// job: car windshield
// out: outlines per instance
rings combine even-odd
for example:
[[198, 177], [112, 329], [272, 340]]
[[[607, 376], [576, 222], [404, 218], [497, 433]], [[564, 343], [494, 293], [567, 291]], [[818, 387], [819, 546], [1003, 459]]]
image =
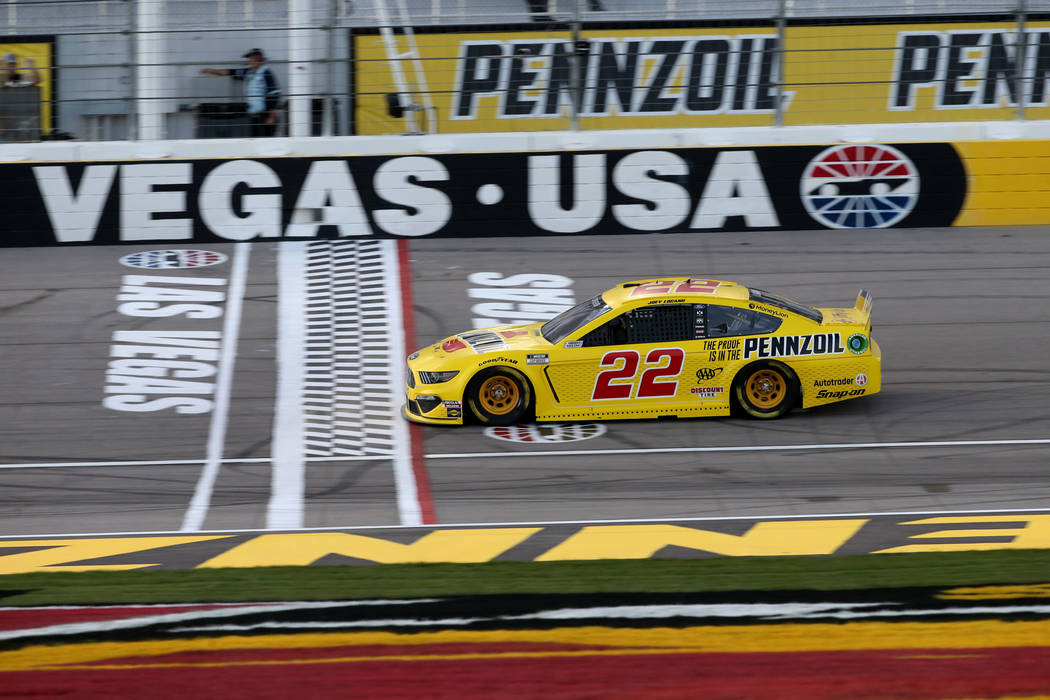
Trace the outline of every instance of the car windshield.
[[749, 300], [762, 303], [798, 314], [821, 324], [823, 318], [821, 312], [816, 309], [759, 289], [749, 288]]
[[546, 323], [541, 328], [541, 334], [549, 343], [556, 344], [573, 332], [609, 311], [610, 307], [606, 304], [600, 294], [560, 314]]

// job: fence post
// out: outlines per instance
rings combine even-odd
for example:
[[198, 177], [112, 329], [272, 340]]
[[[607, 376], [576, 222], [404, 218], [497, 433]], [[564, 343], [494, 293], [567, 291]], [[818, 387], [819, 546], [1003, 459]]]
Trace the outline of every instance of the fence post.
[[128, 88], [129, 92], [126, 105], [127, 125], [127, 140], [138, 140], [137, 115], [138, 84], [137, 55], [137, 35], [136, 0], [125, 0], [126, 4], [125, 32], [127, 36], [126, 60], [124, 65], [128, 68]]
[[166, 15], [166, 0], [137, 0], [137, 15], [135, 64], [136, 68], [134, 84], [137, 119], [137, 140], [159, 140], [165, 138], [163, 93], [169, 88], [165, 79], [165, 66], [163, 59], [166, 53], [166, 36], [163, 32]]
[[311, 102], [313, 83], [311, 70], [314, 56], [311, 41], [310, 4], [308, 0], [292, 0], [289, 4], [289, 51], [288, 72], [288, 115], [287, 136], [302, 137], [310, 136], [312, 132], [312, 117]]
[[583, 100], [582, 87], [581, 58], [578, 48], [580, 44], [580, 5], [585, 0], [573, 0], [573, 16], [570, 26], [570, 44], [567, 48], [569, 52], [570, 84], [570, 130], [579, 132], [579, 108]]
[[1019, 0], [1016, 11], [1017, 19], [1017, 32], [1015, 42], [1015, 91], [1017, 103], [1016, 108], [1016, 118], [1023, 121], [1026, 117], [1025, 106], [1027, 91], [1025, 77], [1025, 65], [1027, 52], [1026, 21], [1026, 0]]
[[774, 126], [783, 126], [783, 90], [785, 71], [786, 19], [786, 0], [779, 0], [778, 11], [776, 18], [777, 46], [774, 56], [776, 63], [773, 70], [775, 107]]
[[334, 114], [335, 110], [334, 95], [334, 85], [335, 35], [337, 20], [337, 0], [328, 0], [327, 26], [325, 60], [325, 92], [322, 102], [322, 115], [321, 136], [328, 137], [333, 135]]

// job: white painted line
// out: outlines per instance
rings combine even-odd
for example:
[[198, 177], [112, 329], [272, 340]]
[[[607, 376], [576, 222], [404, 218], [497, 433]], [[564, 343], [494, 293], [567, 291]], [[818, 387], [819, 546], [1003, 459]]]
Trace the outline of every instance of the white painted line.
[[302, 398], [305, 376], [306, 302], [306, 254], [308, 242], [284, 242], [279, 245], [277, 278], [278, 282], [278, 302], [277, 385], [271, 451], [272, 456], [271, 491], [267, 511], [267, 528], [297, 528], [303, 525], [303, 503], [305, 488], [305, 430]]
[[[789, 445], [692, 447], [672, 448], [647, 448], [577, 451], [518, 451], [463, 453], [432, 453], [424, 455], [426, 459], [459, 459], [480, 458], [620, 455], [666, 453], [768, 452], [810, 450], [956, 447], [966, 447], [1050, 445], [1050, 439], [1004, 439], [999, 440], [862, 443], [844, 443]], [[161, 466], [197, 465], [205, 461], [200, 459], [178, 460], [106, 461], [84, 462], [22, 463], [0, 464], [0, 469]], [[307, 457], [303, 460], [308, 463], [376, 461], [395, 459], [397, 452], [386, 454]], [[271, 458], [231, 458], [219, 460], [224, 464], [258, 464], [271, 462]]]
[[[403, 340], [404, 329], [403, 324], [400, 263], [396, 241], [383, 241], [382, 249], [386, 306], [386, 332], [389, 339], [389, 365], [387, 374], [390, 397], [396, 399], [403, 396], [405, 383], [405, 361], [406, 353]], [[411, 454], [411, 438], [408, 426], [398, 413], [399, 406], [391, 404], [393, 450], [392, 454], [399, 520], [402, 525], [413, 526], [422, 524], [422, 509], [420, 504]]]
[[546, 451], [527, 452], [523, 451], [427, 454], [426, 459], [448, 459], [556, 456], [590, 456], [689, 453], [803, 451], [824, 450], [902, 448], [954, 447], [1026, 445], [1043, 445], [1050, 444], [1050, 439], [1013, 440], [939, 441], [916, 442], [848, 443], [756, 446], [691, 447], [669, 448], [641, 448]]
[[222, 455], [225, 441], [234, 366], [241, 319], [251, 243], [235, 243], [234, 247], [231, 274], [223, 328], [223, 338], [215, 394], [215, 400], [206, 448], [206, 458], [195, 491], [183, 520], [181, 531], [198, 531], [202, 526], [210, 506], [212, 494], [222, 460]]
[[[854, 518], [1006, 515], [1017, 515], [1016, 521], [1021, 521], [1026, 514], [1050, 513], [1050, 508], [1016, 508], [1004, 509], [862, 512], [806, 514], [791, 514], [679, 517], [546, 521], [512, 521], [449, 523], [426, 525], [377, 525], [313, 527], [279, 531], [305, 533], [316, 532], [398, 530], [441, 530], [463, 528], [534, 527], [669, 523], [691, 523], [733, 521], [808, 520]], [[23, 539], [113, 537], [178, 535], [180, 531], [118, 531], [114, 532], [0, 535], [0, 542]], [[248, 529], [200, 530], [199, 535], [228, 535], [266, 533], [275, 531], [267, 528]], [[990, 529], [987, 534], [995, 534], [994, 529]]]

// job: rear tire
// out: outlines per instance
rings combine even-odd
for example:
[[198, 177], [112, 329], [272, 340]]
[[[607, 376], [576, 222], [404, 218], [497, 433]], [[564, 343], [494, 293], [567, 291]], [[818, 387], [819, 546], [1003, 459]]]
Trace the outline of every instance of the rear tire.
[[473, 377], [467, 388], [466, 402], [472, 412], [482, 423], [492, 426], [505, 426], [520, 423], [528, 416], [532, 407], [532, 390], [528, 381], [519, 371], [506, 367], [493, 367], [483, 370]]
[[783, 363], [772, 361], [752, 363], [738, 373], [734, 381], [733, 392], [736, 404], [743, 412], [752, 417], [762, 419], [774, 419], [786, 415], [796, 404], [799, 394], [798, 382], [793, 372]]

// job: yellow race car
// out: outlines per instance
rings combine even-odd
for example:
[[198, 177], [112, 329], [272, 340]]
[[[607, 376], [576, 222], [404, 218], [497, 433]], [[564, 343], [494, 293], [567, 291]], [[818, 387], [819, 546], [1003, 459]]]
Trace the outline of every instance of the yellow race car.
[[806, 408], [877, 393], [881, 386], [881, 350], [871, 337], [871, 295], [862, 289], [852, 308], [813, 308], [758, 289], [727, 281], [690, 278], [668, 278], [627, 282], [594, 297], [544, 323], [494, 327], [460, 333], [408, 356], [406, 418], [428, 424], [460, 424], [470, 415], [486, 425], [508, 425], [530, 420], [559, 421], [711, 416], [729, 415], [735, 410], [757, 418], [779, 418], [797, 406]]

